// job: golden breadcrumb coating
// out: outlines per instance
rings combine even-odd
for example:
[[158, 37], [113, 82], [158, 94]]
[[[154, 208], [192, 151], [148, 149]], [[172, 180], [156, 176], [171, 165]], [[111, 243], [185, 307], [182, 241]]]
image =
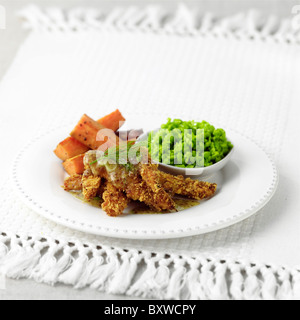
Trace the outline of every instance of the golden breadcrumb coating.
[[146, 182], [136, 175], [135, 177], [129, 180], [127, 185], [126, 192], [127, 197], [135, 201], [143, 202], [150, 207], [160, 212], [168, 210], [175, 210], [175, 204], [170, 195], [165, 192], [165, 190], [161, 189], [157, 192], [153, 192]]
[[161, 172], [159, 172], [160, 177], [160, 181], [163, 187], [166, 191], [171, 192], [175, 194], [182, 195], [188, 197], [192, 199], [200, 200], [208, 198], [214, 195], [217, 189], [217, 184], [209, 183], [196, 180], [193, 180], [189, 178], [186, 179], [182, 176], [174, 176]]
[[116, 217], [122, 215], [127, 206], [129, 201], [125, 194], [114, 186], [112, 183], [107, 183], [106, 188], [103, 194], [103, 199], [104, 201], [102, 205], [102, 209], [110, 216], [112, 217]]
[[83, 175], [82, 180], [82, 192], [85, 200], [90, 200], [96, 197], [100, 188], [101, 183], [101, 179], [100, 177], [92, 176], [87, 176]]
[[78, 191], [82, 190], [82, 175], [74, 175], [65, 179], [64, 184], [64, 190], [67, 191]]
[[157, 192], [162, 189], [162, 187], [159, 180], [160, 176], [159, 177], [158, 165], [152, 164], [143, 164], [145, 165], [140, 165], [140, 167], [139, 171], [143, 180], [144, 180], [151, 189], [153, 192]]

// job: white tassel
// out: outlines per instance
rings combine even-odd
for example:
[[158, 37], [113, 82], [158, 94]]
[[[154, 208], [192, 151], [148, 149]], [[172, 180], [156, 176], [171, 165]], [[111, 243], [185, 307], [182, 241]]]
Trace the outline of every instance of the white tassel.
[[55, 28], [57, 32], [58, 31], [62, 30], [63, 31], [67, 30], [67, 25], [69, 25], [65, 23], [65, 18], [64, 14], [62, 10], [58, 8], [49, 8], [46, 10], [46, 14], [49, 18], [49, 23], [48, 21], [49, 28]]
[[169, 284], [170, 280], [170, 271], [167, 265], [171, 262], [167, 259], [159, 262], [159, 266], [155, 275], [152, 284], [149, 280], [148, 282], [148, 286], [150, 294], [150, 296], [154, 298], [154, 299], [158, 299], [160, 300], [164, 299], [165, 292]]
[[278, 286], [278, 284], [276, 278], [272, 269], [271, 268], [263, 267], [261, 271], [264, 279], [261, 290], [263, 299], [268, 300], [275, 300], [276, 298], [276, 294]]
[[134, 254], [132, 258], [131, 256], [132, 254], [129, 252], [124, 254], [121, 258], [123, 262], [120, 268], [114, 276], [109, 286], [108, 291], [111, 294], [125, 294], [131, 284], [133, 278], [136, 272], [139, 261], [140, 262], [141, 258], [139, 258], [138, 254]]
[[231, 263], [229, 267], [230, 271], [231, 271], [230, 288], [230, 294], [233, 300], [243, 300], [244, 298], [244, 292], [243, 294], [244, 288], [244, 278], [242, 274], [242, 270], [240, 265], [235, 263]]
[[175, 270], [171, 277], [169, 285], [167, 290], [166, 297], [168, 299], [180, 300], [181, 296], [180, 296], [182, 288], [185, 286], [185, 280], [186, 280], [185, 276], [186, 272], [186, 268], [184, 266], [186, 261], [177, 259], [175, 261], [174, 260], [175, 264], [174, 266]]
[[164, 28], [167, 32], [174, 33], [184, 33], [185, 30], [190, 32], [195, 29], [194, 25], [195, 23], [195, 19], [194, 19], [192, 11], [188, 9], [185, 5], [181, 4], [180, 4], [177, 9], [175, 14], [170, 17], [169, 21], [165, 24]]
[[88, 26], [93, 29], [98, 29], [100, 30], [102, 26], [102, 19], [103, 17], [100, 11], [95, 9], [87, 9], [85, 16], [85, 18], [87, 26]]
[[[137, 11], [143, 14], [143, 11], [138, 10], [136, 7], [131, 7], [131, 6], [127, 8], [117, 20], [115, 24], [116, 24], [117, 27], [121, 29], [125, 26], [127, 25], [128, 21], [132, 20], [136, 15], [137, 13]], [[142, 17], [138, 17], [138, 19], [140, 18]]]
[[44, 275], [42, 279], [42, 282], [52, 285], [53, 285], [58, 282], [59, 275], [65, 271], [69, 267], [72, 262], [73, 258], [72, 257], [72, 250], [67, 244], [64, 248], [62, 256], [57, 260], [55, 257], [55, 264], [53, 264], [51, 270], [49, 267], [49, 270]]
[[214, 287], [212, 291], [212, 299], [215, 300], [227, 300], [229, 299], [227, 283], [226, 281], [227, 265], [224, 263], [218, 263], [215, 268], [215, 283]]
[[115, 8], [107, 15], [105, 19], [104, 24], [105, 25], [109, 28], [113, 27], [120, 17], [122, 16], [123, 10], [119, 8]]
[[202, 285], [202, 289], [204, 290], [200, 293], [204, 295], [201, 298], [201, 300], [207, 300], [211, 299], [211, 293], [214, 287], [214, 274], [211, 270], [213, 266], [213, 262], [204, 262], [201, 269], [200, 276], [200, 282]]
[[186, 275], [186, 285], [187, 291], [184, 297], [182, 298], [185, 300], [197, 300], [201, 298], [201, 295], [199, 295], [199, 291], [201, 290], [200, 278], [200, 274], [199, 270], [200, 266], [200, 262], [196, 260], [189, 260], [188, 262], [191, 268], [191, 269]]
[[86, 267], [84, 271], [80, 277], [75, 287], [77, 289], [83, 288], [90, 285], [100, 278], [102, 271], [100, 267], [102, 266], [104, 262], [104, 258], [101, 256], [102, 252], [98, 250], [94, 250], [93, 255], [93, 256], [88, 262]]
[[[79, 31], [88, 29], [87, 28], [87, 24], [85, 23], [84, 14], [84, 10], [80, 8], [73, 8], [69, 10], [67, 14], [68, 16], [68, 23], [71, 29], [69, 30], [74, 30]], [[62, 22], [61, 20], [60, 23]]]
[[272, 15], [272, 16], [269, 17], [261, 32], [262, 36], [267, 37], [273, 34], [278, 30], [279, 26], [279, 22], [280, 22], [278, 18], [277, 17]]
[[149, 6], [144, 10], [140, 12], [137, 12], [134, 17], [131, 18], [127, 23], [128, 29], [133, 30], [140, 29], [144, 31], [154, 30], [155, 31], [159, 30], [160, 26], [159, 11], [160, 10], [156, 7]]
[[278, 287], [277, 298], [279, 300], [291, 300], [293, 297], [292, 285], [290, 280], [291, 278], [291, 274], [287, 270], [281, 269], [278, 272], [279, 279], [281, 283], [282, 283], [280, 287]]
[[213, 29], [213, 21], [214, 17], [213, 14], [209, 13], [206, 13], [203, 18], [202, 21], [200, 31], [202, 34], [206, 34], [206, 33], [210, 32], [211, 29]]
[[202, 295], [198, 293], [201, 291], [200, 277], [200, 273], [197, 269], [193, 269], [189, 271], [186, 276], [186, 285], [188, 289], [188, 292], [187, 292], [185, 297], [182, 298], [185, 300], [200, 300]]
[[44, 244], [38, 241], [39, 242], [36, 242], [33, 240], [33, 244], [35, 242], [35, 244], [32, 249], [31, 246], [28, 246], [28, 249], [30, 253], [30, 255], [28, 255], [28, 260], [30, 261], [24, 270], [21, 276], [23, 278], [30, 278], [30, 276], [33, 270], [38, 264], [40, 260], [42, 255], [41, 254], [45, 246]]
[[25, 18], [24, 28], [38, 31], [42, 30], [46, 30], [45, 25], [48, 20], [48, 19], [37, 6], [33, 5], [29, 5], [24, 9], [19, 12], [18, 16], [24, 19]]
[[[166, 289], [169, 283], [170, 273], [168, 266], [170, 262], [170, 259], [165, 259], [163, 255], [158, 255], [154, 258], [149, 257], [146, 261], [147, 265], [147, 268], [137, 282], [132, 286], [128, 292], [129, 295], [133, 294], [137, 296], [143, 295], [142, 296], [160, 300], [164, 299]], [[157, 268], [155, 265], [158, 260], [160, 265]]]
[[42, 248], [39, 248], [39, 243], [33, 249], [31, 246], [31, 242], [24, 241], [23, 246], [19, 245], [19, 240], [15, 238], [11, 242], [11, 250], [1, 262], [0, 269], [1, 274], [14, 279], [19, 279], [25, 277], [29, 277], [31, 271], [35, 266], [38, 262], [41, 256], [41, 252]]
[[59, 281], [67, 285], [71, 285], [75, 286], [75, 285], [87, 266], [88, 260], [88, 255], [89, 249], [82, 249], [78, 251], [80, 252], [78, 257], [73, 259], [73, 263], [72, 264], [65, 272], [61, 273], [59, 277]]
[[[211, 281], [212, 279], [211, 287], [213, 284], [213, 276], [211, 272], [209, 271], [210, 265], [210, 263], [205, 259], [201, 258], [198, 262], [190, 272], [189, 279], [190, 277], [190, 285], [189, 285], [191, 293], [191, 299], [202, 300], [206, 300], [208, 299], [207, 292], [207, 287], [206, 278], [207, 274], [212, 276]], [[195, 279], [195, 282], [193, 282], [193, 279]]]
[[10, 242], [10, 248], [9, 252], [5, 256], [0, 263], [0, 270], [1, 268], [3, 269], [9, 261], [15, 259], [15, 258], [19, 253], [22, 249], [20, 245], [19, 246], [18, 241], [16, 237], [13, 237]]
[[118, 259], [117, 254], [112, 251], [108, 250], [107, 255], [108, 255], [107, 260], [107, 264], [104, 264], [99, 267], [99, 277], [96, 281], [91, 284], [91, 288], [96, 289], [100, 291], [102, 291], [106, 290], [108, 286], [108, 282], [109, 282], [111, 277], [119, 270], [120, 264], [119, 260]]
[[43, 257], [39, 260], [39, 262], [32, 271], [30, 275], [30, 279], [31, 278], [38, 282], [43, 282], [43, 280], [46, 274], [55, 266], [57, 262], [55, 256], [57, 252], [61, 250], [61, 246], [56, 243], [55, 241], [50, 241], [52, 242], [48, 243], [49, 247], [47, 253], [45, 253]]
[[267, 21], [266, 17], [262, 15], [259, 11], [255, 10], [250, 10], [246, 18], [246, 30], [245, 30], [249, 35], [254, 36], [255, 36], [260, 33], [260, 31], [266, 23]]
[[258, 279], [258, 272], [259, 268], [255, 266], [253, 267], [250, 266], [245, 269], [247, 276], [245, 280], [244, 291], [244, 296], [246, 300], [261, 300], [261, 280]]
[[286, 36], [289, 32], [291, 23], [291, 20], [289, 19], [284, 19], [280, 21], [280, 25], [279, 28], [274, 36], [275, 39], [280, 42], [285, 42], [286, 40]]
[[217, 25], [213, 28], [213, 31], [218, 34], [231, 33], [235, 32], [237, 30], [241, 29], [244, 23], [245, 19], [245, 15], [244, 13], [240, 13], [230, 18], [225, 18]]
[[154, 279], [157, 272], [157, 269], [155, 265], [157, 260], [156, 258], [152, 258], [150, 253], [147, 253], [145, 257], [145, 261], [147, 265], [145, 270], [141, 276], [130, 288], [127, 292], [128, 295], [133, 296], [140, 296], [145, 298], [149, 297], [148, 293], [149, 283], [152, 283], [153, 279]]

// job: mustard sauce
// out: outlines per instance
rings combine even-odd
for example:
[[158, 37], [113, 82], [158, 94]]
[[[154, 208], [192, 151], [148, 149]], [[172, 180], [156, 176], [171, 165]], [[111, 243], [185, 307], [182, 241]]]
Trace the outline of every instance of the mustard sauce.
[[176, 205], [176, 211], [168, 211], [158, 212], [154, 209], [149, 208], [149, 207], [142, 203], [137, 203], [134, 208], [129, 212], [132, 214], [165, 214], [177, 212], [180, 212], [191, 208], [200, 205], [200, 202], [196, 200], [187, 199], [183, 198], [175, 198], [174, 201]]
[[103, 202], [103, 200], [97, 197], [88, 201], [84, 199], [82, 192], [78, 192], [70, 191], [68, 192], [74, 196], [74, 197], [83, 202], [94, 207], [99, 208], [101, 209], [101, 205]]
[[[131, 209], [128, 212], [128, 214], [165, 214], [179, 212], [195, 207], [199, 205], [200, 205], [200, 201], [190, 199], [182, 198], [175, 198], [173, 199], [176, 205], [176, 210], [170, 211], [157, 212], [154, 208], [153, 210], [143, 203], [136, 202], [132, 202], [130, 206]], [[102, 198], [97, 197], [88, 201], [84, 199], [82, 192], [78, 192], [70, 191], [68, 192], [72, 195], [77, 199], [93, 207], [95, 207], [101, 209], [101, 205], [103, 202]]]

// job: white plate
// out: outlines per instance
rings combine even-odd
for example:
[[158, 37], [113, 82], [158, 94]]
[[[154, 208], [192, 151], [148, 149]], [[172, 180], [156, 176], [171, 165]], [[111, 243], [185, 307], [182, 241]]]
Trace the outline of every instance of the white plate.
[[[230, 226], [254, 214], [264, 206], [274, 195], [278, 182], [278, 174], [274, 164], [262, 149], [248, 139], [233, 131], [226, 130], [235, 147], [235, 151], [229, 164], [223, 169], [207, 180], [218, 184], [218, 191], [212, 199], [203, 202], [198, 206], [176, 213], [160, 215], [127, 215], [117, 218], [108, 217], [102, 210], [83, 203], [62, 189], [65, 174], [60, 161], [55, 156], [52, 151], [60, 141], [64, 139], [72, 127], [64, 127], [43, 135], [30, 142], [16, 158], [13, 165], [13, 184], [21, 199], [32, 209], [44, 217], [62, 225], [81, 231], [98, 235], [121, 238], [140, 239], [159, 239], [176, 238], [206, 233]], [[143, 127], [146, 132], [157, 127], [166, 120], [153, 117], [132, 117], [125, 127], [129, 128]]]

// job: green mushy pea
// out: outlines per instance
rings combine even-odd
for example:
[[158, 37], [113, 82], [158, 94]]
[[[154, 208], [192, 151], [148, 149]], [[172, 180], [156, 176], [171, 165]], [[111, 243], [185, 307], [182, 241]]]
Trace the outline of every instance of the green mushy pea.
[[152, 159], [161, 163], [168, 164], [173, 166], [185, 168], [206, 167], [210, 166], [220, 161], [227, 156], [233, 147], [232, 143], [227, 140], [225, 131], [222, 129], [217, 129], [206, 121], [199, 122], [191, 121], [184, 121], [177, 119], [173, 120], [169, 119], [167, 123], [162, 125], [160, 130], [156, 132], [151, 132], [148, 137], [148, 146]]

